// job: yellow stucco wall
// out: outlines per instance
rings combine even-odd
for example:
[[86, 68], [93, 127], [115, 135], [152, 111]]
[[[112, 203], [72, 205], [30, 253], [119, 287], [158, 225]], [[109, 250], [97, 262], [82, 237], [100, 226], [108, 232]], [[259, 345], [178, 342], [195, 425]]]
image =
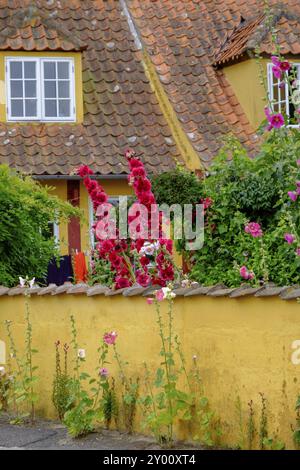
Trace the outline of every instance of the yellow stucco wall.
[[[83, 122], [84, 113], [83, 110], [83, 99], [82, 76], [82, 68], [81, 53], [49, 52], [39, 52], [5, 51], [0, 51], [0, 122], [6, 122], [6, 94], [5, 71], [5, 58], [18, 56], [23, 57], [59, 57], [72, 58], [74, 59], [75, 75], [75, 87], [76, 109], [76, 122], [79, 123]], [[22, 121], [17, 123], [27, 125], [29, 121]], [[46, 124], [49, 125], [53, 124], [57, 125], [57, 122], [56, 122]], [[33, 121], [32, 124], [38, 124], [38, 121]], [[59, 121], [59, 125], [63, 125], [63, 122]]]
[[[266, 104], [265, 100], [266, 96], [265, 87], [261, 82], [259, 65], [255, 59], [250, 59], [228, 66], [225, 65], [223, 69], [226, 77], [233, 89], [242, 107], [248, 118], [251, 125], [256, 129], [261, 123], [265, 119], [264, 108]], [[268, 59], [262, 59], [261, 63], [265, 78], [267, 77], [267, 64], [271, 61]], [[298, 63], [300, 61], [292, 59], [292, 62]]]
[[[188, 369], [190, 369], [193, 355], [197, 355], [206, 395], [209, 399], [212, 409], [220, 416], [223, 430], [222, 445], [236, 446], [240, 437], [239, 417], [236, 408], [236, 399], [240, 396], [242, 411], [242, 429], [245, 437], [247, 433], [248, 402], [253, 399], [255, 426], [259, 429], [260, 405], [259, 391], [264, 393], [267, 399], [268, 435], [282, 439], [288, 448], [293, 448], [291, 425], [295, 425], [295, 401], [300, 392], [300, 342], [295, 350], [295, 340], [300, 340], [300, 305], [295, 301], [284, 301], [278, 298], [242, 298], [238, 299], [197, 297], [175, 299], [175, 330], [180, 335]], [[159, 354], [160, 346], [154, 306], [147, 305], [144, 297], [125, 298], [121, 296], [107, 297], [103, 296], [87, 297], [83, 295], [32, 296], [29, 300], [33, 329], [33, 345], [40, 351], [36, 356], [40, 379], [39, 384], [40, 400], [38, 408], [40, 414], [51, 418], [55, 417], [51, 401], [51, 392], [55, 363], [54, 343], [58, 338], [63, 342], [70, 342], [70, 315], [74, 314], [77, 324], [79, 346], [86, 350], [86, 369], [91, 375], [95, 372], [98, 346], [104, 332], [114, 330], [118, 331], [118, 347], [123, 359], [129, 362], [127, 368], [128, 376], [142, 376], [143, 361], [147, 362], [151, 371], [155, 371], [160, 361]], [[24, 333], [24, 296], [13, 297], [3, 296], [0, 300], [0, 340], [7, 341], [3, 325], [4, 319], [14, 321], [13, 329], [18, 349], [22, 349]], [[186, 425], [180, 422], [176, 429], [177, 437], [187, 437]], [[117, 376], [115, 363], [108, 365], [111, 374]]]

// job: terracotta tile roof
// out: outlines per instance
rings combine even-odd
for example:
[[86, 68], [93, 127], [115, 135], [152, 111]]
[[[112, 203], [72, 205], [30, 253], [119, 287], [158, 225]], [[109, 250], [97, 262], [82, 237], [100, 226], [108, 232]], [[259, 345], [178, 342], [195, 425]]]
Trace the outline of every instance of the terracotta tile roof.
[[[183, 132], [204, 165], [208, 166], [221, 146], [225, 135], [232, 133], [253, 152], [257, 138], [222, 70], [216, 70], [213, 65], [216, 54], [240, 24], [242, 16], [247, 21], [253, 17], [253, 12], [261, 14], [262, 0], [148, 0], [36, 0], [0, 0], [0, 31], [8, 33], [6, 40], [0, 33], [0, 48], [12, 47], [30, 50], [67, 50], [71, 47], [82, 49], [83, 64], [84, 122], [80, 125], [38, 125], [0, 124], [0, 160], [37, 175], [69, 174], [79, 163], [88, 163], [99, 174], [120, 174], [128, 171], [122, 155], [125, 147], [133, 146], [142, 157], [149, 172], [156, 173], [169, 169], [180, 156], [169, 126], [146, 74], [143, 54], [147, 53], [165, 93], [174, 110]], [[278, 24], [284, 29], [279, 33], [283, 45], [291, 51], [298, 51], [299, 45], [296, 20], [283, 15]], [[300, 16], [300, 0], [286, 0], [283, 7]], [[24, 20], [12, 16], [33, 4], [37, 7]], [[131, 18], [123, 10], [126, 5]]]
[[[270, 26], [268, 26], [268, 20], [263, 13], [250, 20], [246, 21], [243, 19], [230, 36], [215, 57], [215, 64], [221, 66], [229, 62], [234, 62], [243, 56], [248, 52], [253, 53], [258, 44], [261, 53], [272, 54], [274, 51], [274, 46], [271, 39]], [[288, 10], [278, 9], [280, 10], [274, 10], [273, 17], [271, 24], [277, 28], [278, 32], [278, 38], [281, 48], [281, 53], [285, 55], [300, 55], [300, 16], [296, 15]]]
[[[67, 175], [81, 163], [89, 164], [95, 172], [102, 175], [127, 173], [127, 166], [123, 154], [125, 148], [134, 146], [145, 163], [147, 170], [153, 174], [170, 169], [180, 157], [165, 119], [145, 74], [141, 60], [119, 2], [114, 0], [87, 0], [83, 2], [79, 0], [40, 0], [33, 3], [39, 8], [31, 15], [39, 20], [30, 20], [32, 24], [17, 29], [17, 36], [10, 35], [2, 47], [23, 48], [28, 50], [59, 49], [68, 50], [72, 43], [86, 49], [82, 51], [83, 64], [84, 124], [36, 124], [0, 123], [0, 163], [8, 163], [19, 170], [38, 175]], [[0, 31], [5, 31], [11, 21], [15, 23], [14, 15], [32, 2], [25, 0], [0, 0]], [[19, 41], [27, 34], [33, 36], [28, 36], [20, 46]], [[52, 21], [55, 21], [55, 31], [52, 35]], [[70, 40], [62, 33], [67, 29]]]

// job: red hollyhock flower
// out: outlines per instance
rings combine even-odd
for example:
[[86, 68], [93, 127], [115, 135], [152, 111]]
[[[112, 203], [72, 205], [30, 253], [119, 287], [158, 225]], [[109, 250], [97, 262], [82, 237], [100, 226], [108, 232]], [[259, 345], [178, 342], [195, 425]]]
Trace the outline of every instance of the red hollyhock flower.
[[86, 177], [87, 175], [91, 175], [95, 173], [86, 165], [83, 165], [79, 167], [77, 171], [77, 174], [82, 178]]
[[120, 289], [130, 287], [130, 282], [128, 278], [120, 276], [117, 276], [115, 280], [115, 285], [116, 289]]
[[151, 280], [150, 276], [148, 274], [141, 272], [137, 272], [137, 276], [136, 277], [137, 283], [141, 285], [142, 287], [146, 287], [150, 284]]

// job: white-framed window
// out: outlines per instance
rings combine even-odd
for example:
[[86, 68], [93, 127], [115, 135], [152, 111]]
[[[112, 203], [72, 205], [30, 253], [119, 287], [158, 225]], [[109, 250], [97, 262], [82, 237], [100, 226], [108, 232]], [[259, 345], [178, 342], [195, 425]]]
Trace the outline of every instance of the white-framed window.
[[[275, 113], [280, 113], [288, 117], [288, 121], [291, 121], [290, 126], [293, 127], [299, 127], [299, 124], [292, 123], [295, 117], [296, 103], [292, 101], [294, 100], [295, 94], [299, 95], [300, 87], [300, 63], [291, 63], [292, 67], [290, 72], [284, 72], [287, 74], [293, 74], [295, 82], [297, 83], [297, 88], [291, 88], [291, 84], [289, 85], [290, 80], [284, 80], [276, 78], [273, 73], [273, 63], [268, 63], [267, 67], [268, 89], [269, 99], [272, 106], [272, 111]], [[297, 107], [298, 109], [300, 106], [300, 102]]]
[[7, 117], [8, 121], [75, 121], [76, 114], [75, 103], [75, 86], [74, 63], [73, 58], [31, 57], [15, 56], [13, 57], [7, 57], [5, 66], [6, 70]]

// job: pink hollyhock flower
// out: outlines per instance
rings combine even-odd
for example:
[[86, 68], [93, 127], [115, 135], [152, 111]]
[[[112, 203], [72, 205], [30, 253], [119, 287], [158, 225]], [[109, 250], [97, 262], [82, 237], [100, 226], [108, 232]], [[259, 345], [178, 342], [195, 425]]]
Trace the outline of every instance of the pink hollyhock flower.
[[284, 236], [285, 242], [286, 240], [288, 244], [292, 244], [295, 240], [295, 236], [294, 235], [289, 233], [285, 233]]
[[249, 234], [253, 237], [255, 238], [262, 237], [263, 233], [259, 223], [253, 222], [249, 222], [245, 227], [245, 232]]
[[109, 372], [107, 368], [101, 368], [99, 371], [99, 375], [104, 378], [107, 378], [109, 376]]
[[279, 83], [279, 88], [282, 89], [285, 87], [285, 82], [283, 81]]
[[282, 75], [282, 71], [280, 67], [281, 66], [277, 66], [275, 64], [272, 68], [272, 71], [275, 77], [279, 80], [280, 80]]
[[274, 114], [271, 116], [271, 120], [269, 121], [272, 128], [281, 128], [284, 124], [284, 116], [283, 118], [282, 114], [278, 113], [279, 114]]
[[240, 269], [240, 275], [243, 279], [248, 280], [252, 280], [254, 278], [254, 274], [253, 271], [251, 271], [249, 272], [246, 266], [242, 266]]
[[162, 289], [159, 290], [155, 292], [155, 296], [156, 300], [160, 302], [164, 300], [164, 293]]
[[148, 305], [152, 305], [154, 301], [154, 299], [152, 298], [147, 298], [147, 303]]
[[104, 334], [103, 339], [104, 343], [106, 343], [108, 345], [114, 345], [116, 341], [118, 334], [114, 331], [107, 333]]
[[269, 131], [273, 129], [274, 128], [279, 128], [283, 126], [284, 124], [284, 119], [282, 115], [283, 114], [277, 113], [279, 114], [273, 114], [273, 116], [268, 108], [265, 108], [265, 114], [267, 119], [269, 123], [268, 129]]
[[274, 65], [278, 67], [279, 67], [281, 62], [279, 58], [278, 57], [273, 55], [272, 57], [271, 55], [271, 60], [273, 64]]
[[296, 192], [292, 191], [288, 191], [288, 195], [290, 199], [294, 202], [296, 201], [298, 196]]

